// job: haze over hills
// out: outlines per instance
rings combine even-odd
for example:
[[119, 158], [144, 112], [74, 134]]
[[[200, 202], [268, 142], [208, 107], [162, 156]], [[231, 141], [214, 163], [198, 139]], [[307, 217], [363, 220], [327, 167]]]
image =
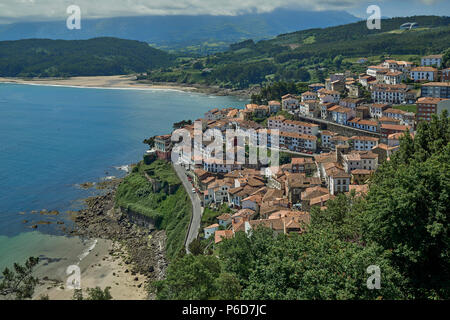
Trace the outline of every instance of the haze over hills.
[[88, 39], [98, 37], [114, 37], [148, 42], [157, 47], [168, 50], [180, 50], [199, 53], [210, 53], [226, 49], [230, 43], [238, 42], [247, 39], [259, 40], [270, 38], [283, 33], [314, 28], [320, 28], [345, 24], [361, 20], [345, 11], [302, 11], [286, 9], [277, 9], [269, 13], [252, 13], [233, 16], [193, 15], [142, 16], [93, 19], [81, 19], [81, 30], [67, 30], [65, 21], [27, 22], [0, 25], [0, 40], [14, 40], [36, 38], [75, 40]]

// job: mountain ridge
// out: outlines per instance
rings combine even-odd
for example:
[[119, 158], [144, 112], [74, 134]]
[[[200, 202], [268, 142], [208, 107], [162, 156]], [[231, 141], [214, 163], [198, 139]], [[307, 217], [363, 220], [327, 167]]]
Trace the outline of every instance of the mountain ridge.
[[221, 51], [227, 48], [229, 44], [248, 39], [259, 40], [272, 38], [279, 34], [301, 30], [349, 23], [361, 20], [345, 11], [323, 11], [319, 12], [282, 9], [277, 9], [269, 13], [251, 13], [234, 16], [221, 16], [203, 15], [191, 16], [187, 15], [165, 16], [143, 16], [90, 19], [81, 19], [81, 30], [67, 30], [65, 21], [27, 22], [0, 25], [0, 41], [30, 38], [42, 38], [68, 40], [82, 40], [100, 37], [112, 37], [124, 39], [143, 41], [161, 49], [200, 53], [201, 54]]

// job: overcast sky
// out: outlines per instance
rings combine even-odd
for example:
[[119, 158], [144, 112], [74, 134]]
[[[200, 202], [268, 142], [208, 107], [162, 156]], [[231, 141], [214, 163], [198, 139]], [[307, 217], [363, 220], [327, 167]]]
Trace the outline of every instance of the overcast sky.
[[450, 15], [450, 0], [380, 0], [376, 1], [358, 0], [0, 0], [0, 22], [11, 22], [64, 19], [67, 17], [66, 8], [73, 4], [80, 6], [83, 18], [92, 18], [139, 15], [195, 14], [233, 15], [250, 12], [268, 12], [278, 8], [290, 8], [310, 10], [345, 10], [359, 17], [367, 17], [366, 8], [372, 4], [380, 5], [382, 16], [388, 17], [418, 15], [423, 14]]

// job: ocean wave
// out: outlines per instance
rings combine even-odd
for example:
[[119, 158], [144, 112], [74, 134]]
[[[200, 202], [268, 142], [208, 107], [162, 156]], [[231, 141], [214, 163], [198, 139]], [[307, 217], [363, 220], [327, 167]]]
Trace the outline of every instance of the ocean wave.
[[117, 170], [126, 171], [124, 172], [129, 173], [130, 169], [130, 165], [121, 165], [123, 166], [119, 166], [113, 167]]
[[89, 245], [87, 249], [82, 252], [78, 257], [80, 263], [86, 256], [88, 256], [90, 252], [94, 249], [98, 241], [97, 239], [94, 239], [90, 245]]

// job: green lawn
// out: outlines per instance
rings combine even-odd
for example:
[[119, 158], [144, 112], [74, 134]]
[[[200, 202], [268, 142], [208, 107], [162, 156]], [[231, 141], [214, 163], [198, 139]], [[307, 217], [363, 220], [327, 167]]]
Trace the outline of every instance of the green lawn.
[[401, 110], [409, 112], [417, 113], [417, 106], [414, 104], [410, 105], [405, 105], [393, 106], [394, 110], [395, 109]]

